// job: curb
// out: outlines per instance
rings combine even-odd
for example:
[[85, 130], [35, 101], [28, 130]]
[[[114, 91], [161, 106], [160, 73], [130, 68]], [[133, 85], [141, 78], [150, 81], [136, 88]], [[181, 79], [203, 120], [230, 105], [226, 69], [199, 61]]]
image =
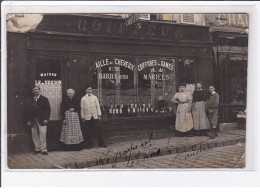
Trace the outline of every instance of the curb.
[[[170, 147], [166, 149], [159, 148], [155, 151], [144, 152], [140, 152], [136, 154], [128, 156], [126, 155], [119, 157], [110, 157], [93, 161], [78, 162], [70, 163], [65, 163], [64, 168], [67, 169], [78, 169], [85, 168], [102, 165], [110, 164], [112, 165], [116, 163], [136, 160], [143, 159], [143, 160], [155, 157], [163, 156], [171, 154], [188, 152], [193, 151], [206, 151], [207, 149], [211, 149], [215, 147], [219, 147], [231, 145], [234, 145], [238, 143], [245, 143], [245, 137], [234, 137], [234, 138], [227, 140], [220, 141], [208, 140], [206, 140], [210, 142], [201, 142], [200, 144], [184, 146]], [[58, 167], [53, 167], [56, 168]]]

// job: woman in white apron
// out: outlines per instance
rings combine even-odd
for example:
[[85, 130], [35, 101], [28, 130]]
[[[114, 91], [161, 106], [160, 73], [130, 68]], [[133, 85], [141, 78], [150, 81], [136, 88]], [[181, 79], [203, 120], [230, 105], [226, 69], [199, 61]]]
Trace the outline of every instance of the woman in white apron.
[[191, 108], [192, 98], [190, 94], [191, 93], [186, 92], [186, 84], [180, 84], [179, 88], [179, 92], [177, 92], [174, 96], [172, 100], [174, 103], [178, 104], [176, 115], [175, 129], [179, 132], [178, 135], [181, 136], [190, 135], [186, 132], [190, 132], [193, 127], [193, 122], [191, 112]]

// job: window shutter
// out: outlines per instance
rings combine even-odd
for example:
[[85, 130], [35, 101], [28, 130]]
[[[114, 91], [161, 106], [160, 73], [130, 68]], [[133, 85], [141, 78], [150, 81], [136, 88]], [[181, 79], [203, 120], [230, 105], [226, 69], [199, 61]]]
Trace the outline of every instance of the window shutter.
[[140, 17], [138, 17], [142, 20], [150, 20], [150, 14], [140, 14]]
[[195, 22], [194, 14], [181, 14], [181, 22], [184, 23], [190, 24], [194, 24]]

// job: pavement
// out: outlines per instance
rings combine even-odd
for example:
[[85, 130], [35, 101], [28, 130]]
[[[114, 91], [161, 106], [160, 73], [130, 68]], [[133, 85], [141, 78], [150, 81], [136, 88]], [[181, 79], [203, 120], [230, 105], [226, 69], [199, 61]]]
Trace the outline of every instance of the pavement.
[[[33, 155], [33, 153], [19, 154], [8, 156], [8, 167], [11, 169], [68, 169], [91, 168], [91, 169], [106, 168], [189, 168], [243, 168], [245, 164], [243, 160], [245, 151], [245, 130], [231, 129], [223, 132], [219, 132], [217, 138], [211, 139], [205, 136], [183, 137], [179, 137], [169, 136], [168, 138], [154, 139], [152, 133], [150, 138], [131, 141], [127, 141], [118, 143], [114, 143], [105, 148], [98, 148], [86, 149], [79, 151], [55, 151], [51, 152], [46, 156], [41, 154]], [[201, 158], [196, 160], [198, 162], [192, 163], [197, 158]]]
[[211, 168], [226, 169], [238, 169], [245, 168], [245, 143], [238, 143], [233, 145], [218, 147], [213, 148], [202, 151], [195, 151], [172, 154], [164, 156], [159, 157], [155, 157], [147, 159], [140, 159], [112, 164], [101, 165], [97, 166], [89, 167], [91, 169], [109, 169], [113, 168], [118, 169], [179, 169], [177, 168], [186, 169], [196, 168], [205, 169]]

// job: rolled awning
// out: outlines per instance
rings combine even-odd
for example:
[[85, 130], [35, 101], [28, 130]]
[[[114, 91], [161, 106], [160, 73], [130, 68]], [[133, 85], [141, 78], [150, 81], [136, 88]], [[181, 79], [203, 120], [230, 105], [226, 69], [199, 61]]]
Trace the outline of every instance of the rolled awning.
[[245, 56], [230, 56], [229, 59], [233, 61], [240, 61], [245, 60], [246, 61], [249, 59]]
[[238, 28], [227, 26], [211, 26], [210, 28], [210, 32], [222, 32], [239, 34], [244, 35], [248, 35], [248, 28]]

